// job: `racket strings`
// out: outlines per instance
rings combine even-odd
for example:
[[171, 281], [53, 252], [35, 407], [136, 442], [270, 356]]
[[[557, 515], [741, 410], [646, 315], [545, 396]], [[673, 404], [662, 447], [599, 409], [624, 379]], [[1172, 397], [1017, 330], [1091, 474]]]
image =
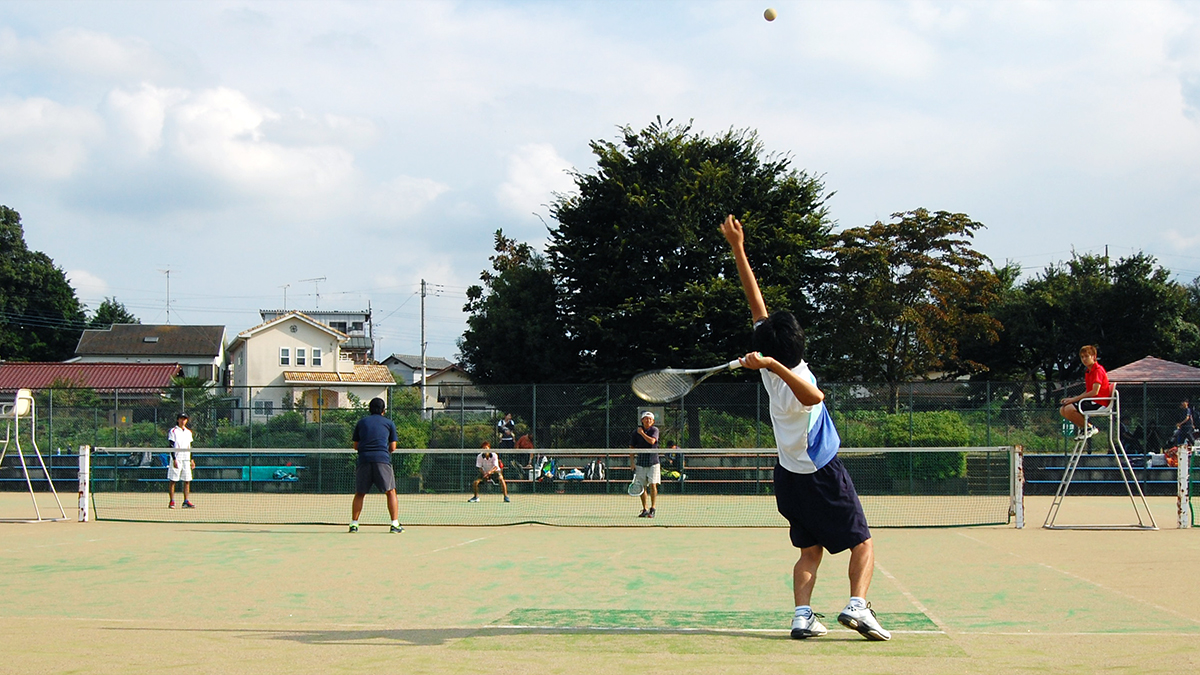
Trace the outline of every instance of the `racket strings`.
[[653, 371], [636, 376], [631, 383], [634, 393], [646, 401], [660, 403], [666, 403], [681, 398], [691, 391], [696, 381], [693, 375], [669, 371]]

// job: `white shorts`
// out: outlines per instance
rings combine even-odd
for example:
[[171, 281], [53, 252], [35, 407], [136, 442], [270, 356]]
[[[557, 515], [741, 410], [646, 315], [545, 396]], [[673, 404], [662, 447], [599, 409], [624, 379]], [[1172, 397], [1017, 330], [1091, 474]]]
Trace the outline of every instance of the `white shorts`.
[[190, 482], [192, 479], [192, 473], [190, 461], [177, 461], [178, 468], [175, 468], [172, 464], [168, 464], [168, 481], [173, 482], [183, 481], [184, 482]]
[[633, 481], [645, 485], [656, 485], [661, 484], [661, 464], [655, 464], [649, 467], [635, 466]]

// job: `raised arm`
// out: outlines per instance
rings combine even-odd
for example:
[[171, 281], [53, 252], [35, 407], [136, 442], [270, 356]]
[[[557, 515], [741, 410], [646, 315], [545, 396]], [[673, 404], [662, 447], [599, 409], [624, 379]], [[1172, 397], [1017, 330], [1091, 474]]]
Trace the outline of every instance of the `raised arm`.
[[721, 231], [730, 245], [734, 256], [741, 284], [750, 308], [754, 322], [768, 316], [767, 309], [760, 290], [744, 249], [744, 234], [742, 224], [730, 214], [721, 225]]

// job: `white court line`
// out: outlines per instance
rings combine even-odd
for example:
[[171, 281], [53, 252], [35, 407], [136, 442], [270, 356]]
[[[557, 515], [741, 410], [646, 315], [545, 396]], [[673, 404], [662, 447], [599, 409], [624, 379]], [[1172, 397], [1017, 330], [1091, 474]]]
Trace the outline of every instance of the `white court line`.
[[[910, 602], [916, 609], [926, 616], [940, 629], [938, 632], [949, 634], [951, 632], [946, 624], [945, 624], [926, 607], [893, 575], [877, 562], [875, 562], [875, 567], [887, 578], [894, 583], [897, 588]], [[892, 633], [906, 631], [888, 631]], [[928, 632], [926, 631], [915, 631], [918, 632]]]
[[444, 551], [449, 550], [481, 541], [491, 538], [491, 536], [486, 537], [482, 537], [462, 542], [449, 546], [421, 553], [414, 554], [410, 557], [418, 557]]
[[[1045, 568], [1068, 577], [1073, 578], [1140, 604], [1168, 613], [1196, 624], [1200, 624], [1200, 620], [1178, 611], [1138, 597], [1115, 588], [1110, 587], [1079, 575], [1063, 570], [1042, 562], [1036, 561], [1038, 565]], [[991, 544], [961, 532], [955, 533], [961, 536], [998, 551], [1002, 550]], [[1025, 559], [1024, 557], [1010, 551], [1003, 551], [1019, 559]]]

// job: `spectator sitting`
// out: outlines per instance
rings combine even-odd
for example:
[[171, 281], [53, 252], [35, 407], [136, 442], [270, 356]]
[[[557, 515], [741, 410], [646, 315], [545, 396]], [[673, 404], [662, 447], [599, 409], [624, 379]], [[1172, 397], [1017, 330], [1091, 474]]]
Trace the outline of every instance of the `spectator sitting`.
[[1186, 443], [1190, 445], [1194, 439], [1195, 426], [1194, 411], [1187, 398], [1180, 402], [1180, 406], [1183, 418], [1175, 425], [1176, 430], [1172, 439], [1172, 445], [1177, 446]]

